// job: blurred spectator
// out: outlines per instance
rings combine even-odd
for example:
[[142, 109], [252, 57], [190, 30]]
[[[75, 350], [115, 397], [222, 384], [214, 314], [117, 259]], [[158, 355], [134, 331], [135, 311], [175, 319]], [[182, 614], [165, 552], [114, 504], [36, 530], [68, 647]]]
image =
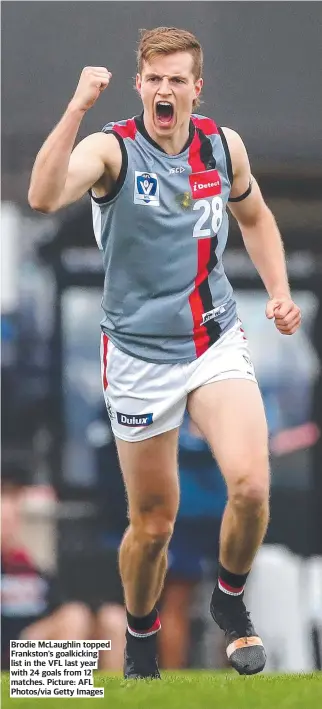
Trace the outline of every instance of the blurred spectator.
[[219, 533], [222, 514], [226, 503], [226, 486], [216, 463], [213, 458], [208, 446], [186, 412], [180, 432], [179, 445], [179, 468], [181, 491], [180, 505], [172, 539], [169, 548], [169, 566], [161, 601], [161, 618], [162, 628], [159, 643], [161, 667], [172, 669], [183, 669], [189, 666], [189, 651], [191, 634], [190, 613], [194, 591], [204, 576], [207, 561], [212, 562], [214, 572], [218, 556]]
[[111, 652], [100, 652], [99, 669], [104, 670], [121, 671], [123, 664], [125, 633], [126, 625], [123, 604], [123, 593], [120, 578], [118, 573], [117, 552], [99, 547], [95, 545], [92, 550], [64, 553], [61, 560], [59, 577], [64, 603], [69, 606], [74, 605], [85, 608], [91, 619], [90, 639], [105, 640], [111, 640]]
[[58, 589], [55, 580], [41, 570], [35, 565], [21, 539], [21, 511], [26, 482], [26, 471], [16, 465], [7, 467], [2, 473], [1, 524], [2, 548], [1, 552], [2, 598], [1, 610], [2, 624], [2, 634], [1, 649], [3, 669], [9, 669], [9, 655], [10, 639], [29, 638], [39, 639], [74, 638], [89, 637], [89, 615], [86, 608], [75, 604], [61, 607]]
[[[121, 619], [118, 607], [116, 614], [113, 606], [103, 604], [94, 608], [78, 599], [78, 592], [67, 597], [57, 580], [37, 567], [21, 539], [21, 528], [23, 500], [27, 482], [26, 473], [21, 467], [15, 465], [6, 467], [2, 474], [1, 522], [2, 547], [1, 560], [2, 589], [1, 594], [2, 638], [1, 643], [2, 669], [9, 669], [10, 661], [9, 654], [10, 640], [17, 639], [55, 640], [64, 639], [111, 639], [113, 650], [109, 652], [102, 652], [100, 656], [100, 669], [119, 669], [122, 662], [123, 648], [118, 648], [117, 642], [120, 636], [124, 637], [125, 626], [123, 614]], [[76, 582], [82, 583], [83, 578], [75, 578]], [[78, 569], [80, 574], [82, 568], [80, 563]]]
[[60, 563], [59, 576], [64, 604], [72, 604], [86, 608], [92, 619], [91, 639], [111, 640], [111, 652], [100, 652], [99, 669], [118, 671], [122, 670], [123, 662], [126, 622], [123, 601], [123, 594], [121, 582], [118, 571], [117, 550], [102, 546], [98, 543], [93, 544], [92, 551], [88, 548], [84, 550], [80, 548], [78, 552], [71, 550], [63, 553]]

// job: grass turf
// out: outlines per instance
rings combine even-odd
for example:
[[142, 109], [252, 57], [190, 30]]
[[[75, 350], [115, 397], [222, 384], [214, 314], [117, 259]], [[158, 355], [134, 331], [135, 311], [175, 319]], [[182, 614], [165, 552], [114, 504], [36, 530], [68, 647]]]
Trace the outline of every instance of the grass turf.
[[194, 671], [184, 673], [164, 672], [162, 681], [152, 681], [146, 680], [125, 682], [120, 676], [100, 673], [94, 673], [96, 687], [105, 687], [105, 698], [70, 698], [66, 697], [44, 698], [9, 698], [9, 673], [2, 673], [2, 708], [25, 709], [33, 706], [46, 709], [84, 709], [104, 707], [108, 709], [209, 709], [217, 709], [223, 706], [227, 709], [316, 709], [322, 706], [322, 673], [278, 675], [258, 675], [254, 677], [241, 677], [233, 673]]

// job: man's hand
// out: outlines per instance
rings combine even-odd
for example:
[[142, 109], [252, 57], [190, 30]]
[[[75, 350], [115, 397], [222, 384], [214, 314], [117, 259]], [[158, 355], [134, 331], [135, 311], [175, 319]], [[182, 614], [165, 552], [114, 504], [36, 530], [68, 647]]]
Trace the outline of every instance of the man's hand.
[[301, 321], [301, 312], [298, 306], [294, 303], [290, 297], [285, 297], [283, 298], [273, 298], [268, 301], [266, 308], [266, 315], [268, 319], [274, 319], [276, 327], [282, 334], [287, 335], [294, 334], [300, 325]]
[[106, 67], [85, 67], [82, 72], [74, 95], [70, 103], [71, 106], [85, 112], [93, 106], [101, 94], [107, 87], [112, 76]]

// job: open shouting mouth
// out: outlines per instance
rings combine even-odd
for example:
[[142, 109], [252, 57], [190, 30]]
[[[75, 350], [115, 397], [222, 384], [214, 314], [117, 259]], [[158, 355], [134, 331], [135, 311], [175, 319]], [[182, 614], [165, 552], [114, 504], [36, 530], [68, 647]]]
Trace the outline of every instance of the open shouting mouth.
[[169, 102], [165, 101], [158, 101], [156, 105], [156, 117], [157, 121], [160, 125], [167, 126], [171, 126], [174, 116], [174, 109], [173, 105]]

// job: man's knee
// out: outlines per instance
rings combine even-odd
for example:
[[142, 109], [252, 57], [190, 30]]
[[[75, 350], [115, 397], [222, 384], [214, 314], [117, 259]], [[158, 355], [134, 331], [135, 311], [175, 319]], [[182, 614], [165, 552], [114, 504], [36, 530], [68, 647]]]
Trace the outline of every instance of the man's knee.
[[164, 549], [168, 546], [174, 529], [174, 520], [171, 515], [159, 513], [153, 513], [141, 515], [135, 518], [131, 523], [131, 525], [140, 543], [146, 550], [150, 557], [153, 558], [159, 554]]
[[254, 513], [259, 512], [268, 504], [269, 494], [269, 469], [268, 464], [263, 463], [260, 467], [255, 468], [253, 464], [245, 465], [245, 462], [239, 469], [238, 473], [234, 477], [234, 482], [228, 486], [228, 494], [229, 500], [236, 510]]

